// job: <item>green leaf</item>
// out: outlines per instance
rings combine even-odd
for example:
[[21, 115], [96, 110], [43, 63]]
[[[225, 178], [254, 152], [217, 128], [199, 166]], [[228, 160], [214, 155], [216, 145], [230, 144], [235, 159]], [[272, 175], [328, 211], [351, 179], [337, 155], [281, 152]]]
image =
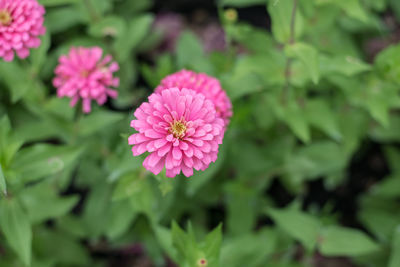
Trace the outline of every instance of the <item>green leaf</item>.
[[186, 192], [188, 196], [192, 196], [203, 186], [211, 179], [213, 178], [221, 167], [224, 161], [224, 154], [226, 150], [226, 146], [222, 145], [221, 146], [219, 154], [219, 159], [215, 162], [211, 164], [210, 165], [205, 171], [201, 171], [195, 172], [193, 176], [191, 176], [189, 181], [187, 183], [186, 188]]
[[391, 254], [388, 267], [396, 267], [400, 266], [400, 226], [398, 226], [394, 233], [393, 237]]
[[33, 224], [41, 223], [46, 220], [55, 218], [60, 217], [66, 214], [75, 206], [79, 199], [79, 196], [72, 196], [60, 197], [52, 184], [43, 182], [28, 188], [21, 192], [19, 196], [24, 206], [27, 209], [30, 221]]
[[361, 4], [359, 0], [316, 0], [316, 3], [320, 5], [328, 4], [332, 4], [337, 6], [344, 10], [347, 14], [349, 16], [359, 20], [363, 22], [367, 23], [369, 19], [368, 14]]
[[234, 100], [249, 94], [254, 93], [261, 92], [263, 86], [262, 79], [255, 73], [251, 72], [237, 71], [236, 70], [232, 76], [228, 76], [222, 77], [221, 81], [224, 88], [226, 88], [228, 94], [231, 99]]
[[267, 0], [220, 0], [221, 4], [226, 6], [241, 7], [246, 7], [254, 5], [265, 5], [266, 1]]
[[108, 226], [106, 230], [106, 234], [109, 239], [114, 240], [123, 235], [127, 231], [128, 231], [131, 224], [136, 217], [137, 213], [133, 211], [129, 201], [115, 201], [111, 203], [110, 214], [110, 218]]
[[271, 97], [269, 101], [273, 108], [273, 110], [277, 117], [285, 122], [297, 137], [304, 142], [307, 143], [310, 141], [311, 137], [310, 130], [308, 122], [306, 118], [305, 109], [298, 104], [296, 100], [292, 100], [284, 105], [282, 105], [278, 97]]
[[95, 133], [98, 131], [105, 129], [115, 123], [123, 119], [123, 115], [120, 113], [108, 111], [99, 111], [93, 112], [83, 118], [79, 121], [79, 134], [83, 136], [87, 136]]
[[163, 54], [158, 57], [156, 63], [156, 67], [150, 67], [150, 65], [144, 64], [141, 67], [141, 71], [147, 83], [149, 83], [153, 88], [157, 87], [160, 83], [161, 80], [166, 76], [174, 72], [173, 60], [170, 54]]
[[117, 39], [114, 46], [117, 53], [117, 57], [120, 61], [124, 61], [129, 57], [129, 53], [139, 45], [141, 41], [143, 41], [148, 34], [151, 28], [151, 25], [154, 19], [153, 15], [145, 14], [136, 16], [130, 20], [127, 27], [126, 34]]
[[67, 146], [61, 146], [42, 144], [37, 144], [32, 146], [22, 149], [17, 155], [11, 167], [13, 169], [17, 170], [17, 174], [23, 182], [27, 182], [53, 175], [62, 171], [74, 163], [83, 151], [83, 148]]
[[388, 0], [388, 1], [390, 5], [390, 6], [394, 12], [394, 15], [395, 13], [397, 19], [399, 20], [400, 18], [400, 2], [396, 0]]
[[384, 197], [395, 198], [400, 196], [400, 174], [397, 174], [387, 177], [381, 182], [373, 186], [371, 190], [371, 192], [375, 195], [381, 196]]
[[194, 266], [197, 260], [198, 250], [196, 241], [193, 236], [184, 232], [174, 220], [172, 223], [172, 242], [178, 253], [179, 262], [183, 267], [185, 262], [190, 264], [187, 266]]
[[205, 255], [205, 260], [206, 258], [208, 265], [206, 266], [219, 266], [219, 262], [220, 252], [222, 241], [222, 224], [219, 224], [214, 230], [207, 235], [204, 241], [200, 247], [204, 251]]
[[18, 61], [8, 62], [0, 61], [0, 71], [1, 75], [0, 77], [5, 83], [11, 93], [11, 99], [13, 103], [17, 102], [19, 100], [27, 93], [28, 89], [32, 88], [32, 82], [29, 78], [30, 76], [25, 69], [22, 68], [17, 62]]
[[256, 221], [258, 209], [258, 196], [257, 191], [249, 187], [236, 182], [237, 183], [227, 183], [224, 188], [225, 193], [226, 191], [227, 219], [227, 226], [228, 232], [233, 235], [237, 235], [244, 234], [250, 232], [254, 228]]
[[35, 232], [35, 237], [33, 241], [35, 250], [35, 256], [39, 255], [48, 259], [55, 259], [56, 264], [51, 265], [53, 266], [95, 266], [90, 258], [88, 249], [82, 243], [79, 239], [76, 239], [72, 236], [56, 229], [50, 229], [47, 227], [39, 227]]
[[249, 267], [268, 266], [271, 262], [270, 255], [276, 251], [277, 249], [278, 238], [280, 238], [280, 232], [278, 235], [278, 231], [265, 227], [258, 231], [244, 235], [233, 236], [225, 241], [221, 250], [221, 266], [241, 267], [244, 266]]
[[319, 244], [320, 251], [323, 255], [328, 256], [357, 256], [364, 255], [376, 252], [379, 250], [379, 246], [369, 237], [361, 231], [354, 229], [337, 226], [330, 226], [323, 229], [321, 233]]
[[49, 33], [47, 32], [41, 39], [41, 44], [38, 49], [33, 49], [31, 52], [30, 58], [32, 63], [31, 68], [34, 74], [40, 73], [39, 72], [44, 63], [47, 58], [47, 54], [49, 47], [50, 49], [51, 38]]
[[[52, 34], [61, 32], [66, 30], [74, 26], [82, 23], [85, 21], [81, 13], [76, 11], [78, 10], [73, 6], [65, 6], [58, 8], [53, 8], [49, 10], [45, 10], [47, 11], [45, 23], [47, 30]], [[73, 1], [78, 1], [76, 0], [70, 0]]]
[[[221, 224], [208, 234], [203, 242], [197, 243], [194, 235], [193, 228], [189, 222], [187, 234], [185, 231], [183, 231], [173, 220], [172, 225], [172, 242], [177, 251], [177, 262], [180, 266], [195, 267], [201, 266], [214, 267], [219, 267], [219, 259], [220, 249], [222, 241], [222, 226]], [[203, 265], [198, 263], [202, 260], [205, 260], [207, 264]]]
[[200, 41], [193, 33], [189, 31], [184, 31], [180, 36], [177, 43], [176, 50], [176, 56], [177, 64], [179, 68], [187, 68], [192, 69], [196, 71], [212, 74], [213, 70], [213, 67], [206, 56], [202, 45]]
[[391, 45], [380, 52], [375, 59], [375, 65], [377, 69], [381, 74], [383, 77], [397, 83], [398, 84], [400, 84], [400, 67], [397, 63], [399, 62], [400, 58], [400, 45]]
[[320, 65], [321, 73], [323, 76], [335, 73], [344, 75], [348, 76], [352, 76], [368, 71], [372, 69], [371, 65], [366, 63], [355, 57], [349, 55], [347, 56], [332, 56], [320, 55]]
[[4, 195], [7, 195], [7, 190], [6, 183], [2, 167], [1, 162], [0, 164], [0, 189]]
[[313, 126], [319, 129], [324, 132], [332, 138], [336, 140], [340, 140], [342, 136], [340, 130], [336, 115], [326, 103], [327, 99], [322, 99], [318, 100], [307, 100], [305, 111], [308, 122]]
[[337, 143], [329, 141], [319, 141], [300, 148], [295, 152], [289, 155], [286, 159], [285, 168], [290, 177], [296, 181], [301, 181], [304, 179], [312, 179], [321, 176], [338, 174], [346, 167], [348, 155], [343, 150]]
[[271, 33], [266, 30], [253, 27], [249, 24], [243, 23], [242, 22], [235, 24], [230, 24], [225, 26], [225, 30], [230, 37], [234, 40], [238, 42], [243, 45], [252, 52], [255, 52], [261, 54], [261, 53], [265, 55], [269, 53], [274, 47], [275, 43], [272, 37]]
[[319, 55], [317, 50], [312, 46], [305, 43], [296, 42], [295, 44], [290, 44], [285, 46], [285, 52], [288, 57], [296, 58], [296, 59], [300, 60], [308, 71], [311, 77], [313, 82], [316, 84], [318, 83], [320, 74], [319, 73]]
[[95, 37], [103, 37], [107, 36], [116, 37], [114, 38], [119, 37], [123, 34], [126, 38], [126, 32], [127, 26], [125, 21], [121, 18], [117, 16], [109, 16], [102, 18], [99, 22], [90, 25], [89, 30], [89, 34]]
[[80, 0], [39, 0], [39, 3], [43, 5], [48, 7], [53, 6], [64, 5], [69, 4], [76, 3]]
[[4, 171], [8, 168], [17, 152], [23, 144], [23, 142], [19, 139], [15, 138], [14, 133], [14, 131], [12, 131], [10, 122], [7, 116], [3, 116], [0, 120], [0, 165], [1, 163]]
[[[270, 14], [272, 22], [272, 32], [277, 41], [281, 43], [289, 43], [291, 36], [291, 28], [292, 12], [294, 5], [294, 0], [273, 0], [268, 2], [268, 13]], [[295, 40], [302, 35], [304, 27], [304, 19], [298, 7], [295, 15], [294, 30], [294, 34]]]
[[314, 249], [316, 245], [319, 231], [321, 227], [321, 223], [315, 217], [301, 211], [291, 208], [289, 209], [281, 209], [283, 210], [272, 209], [268, 211], [269, 214], [278, 226], [281, 228], [288, 234], [295, 239], [299, 241], [310, 251]]
[[370, 232], [379, 239], [382, 243], [387, 243], [392, 240], [393, 234], [400, 221], [400, 214], [398, 213], [399, 205], [390, 199], [384, 199], [379, 196], [365, 196], [361, 198], [361, 210], [358, 216], [365, 227]]
[[375, 127], [371, 130], [370, 135], [376, 140], [388, 142], [395, 142], [400, 141], [400, 117], [398, 116], [390, 116], [389, 123], [389, 127]]
[[88, 197], [85, 207], [83, 216], [83, 220], [85, 225], [88, 236], [93, 238], [97, 238], [103, 234], [106, 230], [109, 224], [111, 211], [110, 209], [111, 203], [111, 187], [104, 180], [93, 186]]
[[29, 223], [29, 218], [16, 199], [2, 199], [0, 202], [0, 223], [1, 229], [9, 245], [20, 258], [25, 265], [29, 266], [31, 262], [31, 250], [32, 236], [31, 227]]
[[386, 146], [384, 150], [385, 154], [385, 158], [387, 161], [389, 165], [390, 169], [396, 176], [399, 174], [400, 174], [400, 166], [398, 163], [400, 160], [400, 150], [398, 150], [398, 148], [394, 146]]

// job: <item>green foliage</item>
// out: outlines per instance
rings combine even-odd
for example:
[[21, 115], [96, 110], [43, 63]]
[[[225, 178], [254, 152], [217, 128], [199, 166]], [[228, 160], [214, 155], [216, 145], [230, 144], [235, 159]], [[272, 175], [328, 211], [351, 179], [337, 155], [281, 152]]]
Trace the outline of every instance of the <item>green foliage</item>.
[[379, 247], [365, 234], [357, 230], [336, 226], [332, 226], [323, 230], [321, 235], [320, 248], [322, 254], [329, 256], [355, 256], [372, 253], [377, 251]]
[[19, 203], [17, 199], [2, 199], [0, 202], [0, 224], [2, 231], [10, 246], [14, 251], [20, 258], [25, 265], [30, 265], [31, 259], [31, 252], [32, 232], [28, 216], [26, 212]]
[[[48, 32], [41, 38], [41, 47], [32, 50], [28, 59], [10, 62], [0, 61], [0, 267], [76, 267], [142, 264], [138, 262], [112, 262], [117, 259], [141, 259], [156, 267], [166, 266], [169, 260], [182, 267], [256, 267], [265, 266], [288, 267], [315, 266], [316, 258], [325, 266], [332, 257], [366, 267], [400, 267], [400, 166], [400, 114], [400, 45], [394, 43], [375, 54], [369, 48], [394, 40], [400, 18], [400, 1], [394, 0], [222, 0], [214, 1], [224, 33], [225, 50], [208, 52], [204, 43], [202, 15], [187, 19], [194, 24], [174, 36], [175, 49], [164, 51], [165, 33], [154, 27], [161, 1], [138, 0], [38, 0], [46, 7], [45, 24]], [[206, 73], [218, 78], [232, 101], [234, 114], [224, 136], [217, 161], [204, 171], [196, 171], [192, 177], [167, 178], [164, 173], [153, 175], [141, 166], [145, 156], [133, 157], [127, 138], [134, 131], [128, 126], [134, 111], [152, 92], [164, 77], [183, 68]], [[94, 103], [90, 114], [82, 114], [79, 104], [71, 109], [69, 99], [57, 97], [52, 81], [58, 57], [75, 45], [100, 47], [117, 61], [120, 67], [116, 74], [120, 79], [119, 96], [101, 107]], [[260, 15], [260, 21], [247, 20], [246, 12], [267, 12], [269, 17]], [[239, 13], [237, 18], [227, 19], [227, 8], [234, 14]], [[188, 224], [185, 231], [178, 225]]]
[[216, 228], [208, 234], [205, 238], [203, 242], [198, 243], [196, 240], [195, 234], [190, 223], [189, 226], [188, 233], [186, 233], [173, 221], [172, 228], [172, 242], [177, 251], [177, 258], [183, 267], [190, 267], [207, 266], [216, 267], [220, 266], [219, 263], [219, 257], [220, 249], [222, 241], [222, 227], [221, 225]]

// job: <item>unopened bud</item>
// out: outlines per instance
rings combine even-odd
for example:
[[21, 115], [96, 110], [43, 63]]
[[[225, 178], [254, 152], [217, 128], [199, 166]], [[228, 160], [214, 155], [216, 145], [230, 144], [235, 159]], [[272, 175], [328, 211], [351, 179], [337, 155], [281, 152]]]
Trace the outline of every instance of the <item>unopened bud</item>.
[[231, 23], [235, 23], [236, 22], [238, 18], [238, 14], [236, 10], [237, 9], [230, 8], [226, 10], [224, 14], [226, 20]]

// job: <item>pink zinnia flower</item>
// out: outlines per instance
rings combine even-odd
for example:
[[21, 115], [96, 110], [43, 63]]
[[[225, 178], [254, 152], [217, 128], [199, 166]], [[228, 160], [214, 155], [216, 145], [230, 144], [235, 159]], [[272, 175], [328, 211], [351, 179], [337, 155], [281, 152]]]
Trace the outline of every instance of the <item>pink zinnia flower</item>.
[[178, 87], [179, 89], [186, 88], [191, 89], [195, 91], [204, 95], [207, 99], [211, 100], [214, 104], [217, 112], [217, 116], [222, 118], [225, 123], [225, 127], [227, 127], [229, 123], [229, 120], [232, 115], [232, 105], [230, 100], [226, 93], [222, 88], [219, 81], [215, 78], [209, 76], [203, 73], [196, 73], [192, 71], [185, 70], [181, 70], [164, 78], [161, 82], [159, 86], [155, 90], [155, 92], [160, 92], [165, 89], [173, 87]]
[[38, 36], [45, 34], [45, 27], [43, 26], [45, 9], [35, 0], [0, 0], [0, 57], [4, 58], [5, 61], [12, 61], [14, 58], [14, 50], [19, 58], [26, 58], [29, 54], [29, 48], [38, 48], [41, 42]]
[[112, 62], [112, 58], [109, 54], [102, 59], [103, 50], [99, 47], [87, 48], [79, 47], [77, 48], [71, 48], [67, 56], [64, 55], [59, 58], [59, 64], [55, 70], [56, 77], [54, 78], [53, 83], [57, 90], [58, 97], [62, 97], [66, 96], [72, 98], [70, 105], [73, 106], [82, 98], [83, 106], [83, 111], [88, 114], [91, 110], [91, 101], [96, 100], [99, 105], [105, 104], [108, 97], [116, 98], [119, 93], [109, 87], [119, 87], [119, 79], [112, 76], [119, 68], [118, 63]]
[[149, 101], [142, 104], [134, 113], [136, 120], [132, 120], [131, 126], [139, 132], [129, 137], [129, 143], [132, 147], [133, 155], [136, 156], [146, 152], [151, 152], [144, 161], [143, 166], [148, 170], [156, 174], [160, 173], [165, 165], [167, 177], [173, 177], [177, 175], [182, 171], [184, 175], [188, 177], [193, 175], [193, 169], [200, 170], [205, 170], [211, 162], [215, 162], [218, 152], [219, 144], [222, 144], [224, 123], [222, 119], [217, 117], [214, 104], [203, 95], [192, 90], [186, 89], [170, 88], [172, 89], [166, 89], [159, 93], [154, 93], [149, 96]]

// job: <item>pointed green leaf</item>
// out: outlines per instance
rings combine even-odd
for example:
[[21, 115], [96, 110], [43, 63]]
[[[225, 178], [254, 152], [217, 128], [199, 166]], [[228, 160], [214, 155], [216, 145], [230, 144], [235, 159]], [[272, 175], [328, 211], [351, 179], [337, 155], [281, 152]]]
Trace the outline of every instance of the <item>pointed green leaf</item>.
[[320, 100], [310, 100], [307, 102], [305, 110], [307, 119], [310, 124], [324, 132], [332, 138], [336, 140], [340, 140], [342, 136], [341, 135], [340, 128], [337, 119], [336, 114], [325, 101], [327, 101], [322, 99]]
[[352, 76], [368, 71], [372, 69], [371, 65], [366, 63], [355, 57], [349, 55], [345, 56], [340, 55], [338, 56], [332, 56], [320, 55], [319, 60], [321, 72], [321, 75], [327, 75], [336, 73], [341, 74], [348, 76]]
[[172, 223], [172, 239], [173, 245], [176, 249], [178, 253], [179, 264], [180, 263], [188, 262], [195, 263], [197, 259], [198, 250], [196, 242], [191, 236], [183, 231], [175, 221], [173, 222]]
[[[290, 39], [291, 35], [291, 28], [292, 12], [294, 5], [294, 0], [269, 0], [268, 3], [268, 13], [270, 14], [272, 22], [272, 32], [277, 41], [284, 43], [288, 43]], [[303, 32], [304, 26], [304, 20], [302, 14], [297, 6], [295, 17], [294, 29], [295, 39], [301, 36]]]
[[305, 116], [304, 110], [299, 106], [297, 102], [293, 101], [289, 102], [291, 103], [287, 103], [287, 106], [285, 106], [283, 111], [284, 113], [282, 118], [287, 124], [296, 136], [304, 142], [307, 143], [310, 141], [311, 136], [309, 126]]
[[219, 266], [219, 260], [220, 252], [222, 241], [222, 224], [219, 224], [215, 229], [206, 236], [205, 240], [202, 245], [203, 250], [205, 254], [205, 259], [207, 260], [208, 266]]
[[90, 135], [95, 133], [96, 132], [111, 126], [113, 124], [121, 120], [122, 120], [123, 116], [122, 114], [116, 112], [106, 111], [98, 111], [92, 113], [87, 116], [86, 116], [79, 121], [79, 129], [80, 127], [79, 133], [84, 136]]
[[269, 214], [276, 223], [280, 227], [293, 238], [301, 242], [309, 251], [313, 250], [316, 244], [319, 230], [321, 226], [321, 224], [318, 219], [313, 216], [298, 210], [292, 209], [284, 209], [280, 210], [274, 209], [269, 210]]
[[35, 224], [43, 222], [46, 220], [62, 216], [66, 214], [75, 206], [79, 199], [78, 196], [66, 196], [60, 197], [53, 184], [43, 182], [36, 185], [28, 187], [23, 191], [19, 195], [21, 202], [27, 210], [31, 223]]
[[151, 25], [154, 19], [153, 15], [147, 14], [142, 15], [138, 15], [133, 17], [129, 22], [127, 26], [126, 35], [123, 35], [117, 39], [114, 46], [117, 54], [118, 59], [122, 61], [126, 60], [129, 56], [130, 52], [138, 46], [145, 38], [148, 34], [151, 28]]
[[379, 246], [369, 237], [364, 233], [359, 230], [337, 226], [330, 226], [322, 230], [319, 243], [320, 252], [326, 256], [357, 256], [369, 254], [375, 252], [379, 251]]
[[394, 233], [392, 244], [392, 247], [391, 254], [388, 267], [396, 267], [400, 266], [400, 226], [398, 226]]
[[9, 245], [20, 258], [24, 263], [25, 265], [29, 266], [31, 261], [31, 250], [32, 236], [31, 227], [29, 223], [29, 218], [16, 199], [3, 199], [0, 203], [0, 223], [1, 229]]
[[290, 44], [285, 46], [285, 52], [288, 57], [295, 58], [301, 61], [307, 70], [314, 84], [318, 84], [320, 74], [319, 73], [319, 55], [317, 50], [312, 46], [305, 43], [296, 42], [295, 44]]
[[200, 41], [196, 35], [189, 31], [186, 31], [181, 34], [178, 40], [176, 48], [177, 64], [179, 68], [187, 68], [202, 72], [212, 73], [213, 67], [209, 61], [206, 55], [203, 47]]
[[320, 5], [327, 4], [332, 4], [337, 6], [344, 10], [347, 14], [349, 16], [359, 20], [363, 22], [368, 22], [369, 19], [368, 14], [363, 6], [361, 5], [360, 0], [317, 0], [316, 3]]

